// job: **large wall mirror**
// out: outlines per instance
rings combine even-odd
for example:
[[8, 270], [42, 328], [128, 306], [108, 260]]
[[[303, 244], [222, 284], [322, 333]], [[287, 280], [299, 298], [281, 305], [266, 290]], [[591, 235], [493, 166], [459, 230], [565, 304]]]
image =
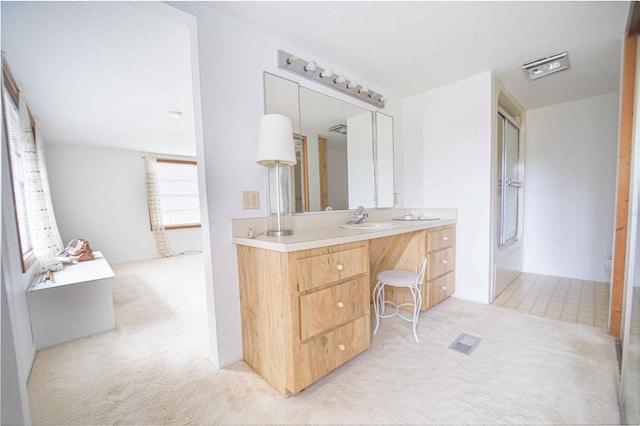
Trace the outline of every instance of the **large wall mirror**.
[[295, 201], [295, 212], [354, 209], [361, 205], [367, 208], [393, 207], [393, 120], [391, 116], [371, 111], [300, 86], [295, 82], [264, 72], [265, 113], [274, 113], [286, 115], [292, 119], [296, 147], [297, 163], [293, 170], [293, 189]]

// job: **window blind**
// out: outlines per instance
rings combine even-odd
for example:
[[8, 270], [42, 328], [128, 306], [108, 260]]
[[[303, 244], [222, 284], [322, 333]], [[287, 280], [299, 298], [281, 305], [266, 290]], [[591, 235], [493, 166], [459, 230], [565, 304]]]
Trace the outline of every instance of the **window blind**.
[[158, 191], [163, 220], [165, 228], [200, 225], [201, 221], [200, 214], [198, 185], [197, 178], [197, 167], [195, 163], [173, 162], [170, 160], [163, 160], [159, 159], [157, 165]]
[[32, 249], [32, 244], [27, 213], [25, 188], [24, 155], [24, 150], [20, 143], [19, 115], [17, 106], [8, 92], [5, 87], [2, 88], [4, 121], [6, 130], [6, 134], [8, 142], [13, 193], [15, 202], [20, 244], [23, 260]]

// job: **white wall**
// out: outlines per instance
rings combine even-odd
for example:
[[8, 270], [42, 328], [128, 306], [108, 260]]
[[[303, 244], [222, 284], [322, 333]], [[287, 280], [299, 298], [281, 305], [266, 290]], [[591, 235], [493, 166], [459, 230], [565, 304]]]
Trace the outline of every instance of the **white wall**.
[[609, 278], [604, 269], [604, 261], [607, 254], [611, 252], [614, 222], [619, 97], [616, 93], [538, 109], [527, 111], [527, 151], [525, 165], [525, 244], [524, 271], [588, 280], [609, 282]]
[[[147, 203], [143, 152], [70, 145], [48, 144], [46, 150], [47, 164], [54, 208], [62, 239], [65, 244], [75, 238], [84, 238], [89, 240], [94, 250], [101, 251], [111, 263], [153, 258], [158, 257], [150, 227]], [[174, 251], [202, 250], [202, 232], [200, 228], [167, 231], [169, 243]], [[173, 155], [166, 158], [178, 158]]]
[[[1, 270], [2, 326], [1, 347], [2, 369], [2, 423], [5, 424], [5, 416], [9, 423], [29, 423], [30, 419], [26, 386], [36, 350], [33, 341], [26, 292], [34, 277], [34, 266], [23, 274], [21, 256], [19, 247], [17, 226], [8, 159], [7, 145], [4, 130], [2, 134], [1, 161], [2, 210], [1, 227], [2, 240], [1, 251]], [[11, 406], [5, 414], [5, 403]]]
[[492, 72], [485, 72], [477, 76], [404, 99], [403, 108], [404, 132], [404, 199], [415, 205], [458, 209], [456, 256], [456, 297], [488, 304], [490, 287], [490, 210], [492, 123]]
[[[264, 202], [265, 186], [264, 168], [255, 163], [260, 118], [264, 113], [262, 73], [266, 71], [299, 82], [304, 86], [368, 109], [376, 108], [336, 91], [277, 68], [277, 50], [282, 49], [305, 59], [315, 59], [322, 67], [330, 67], [337, 73], [352, 74], [311, 53], [302, 51], [212, 7], [198, 2], [170, 2], [171, 5], [196, 17], [197, 21], [192, 31], [194, 70], [194, 102], [201, 104], [201, 128], [197, 130], [197, 158], [204, 166], [204, 177], [209, 214], [206, 230], [212, 247], [205, 247], [205, 258], [210, 257], [211, 267], [205, 273], [210, 314], [209, 318], [212, 361], [216, 366], [223, 367], [242, 358], [240, 311], [236, 256], [231, 233], [230, 218], [266, 216], [265, 203], [261, 201], [261, 210], [241, 210], [241, 191], [259, 189]], [[384, 111], [394, 116], [393, 102], [389, 101]], [[367, 82], [370, 88], [384, 92], [385, 88]], [[352, 77], [366, 83], [366, 79]]]

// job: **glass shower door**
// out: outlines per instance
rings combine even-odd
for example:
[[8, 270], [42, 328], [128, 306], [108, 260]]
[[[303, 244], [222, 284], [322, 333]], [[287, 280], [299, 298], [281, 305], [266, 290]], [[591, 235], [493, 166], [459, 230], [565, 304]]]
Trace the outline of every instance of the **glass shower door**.
[[499, 127], [499, 133], [502, 137], [501, 151], [502, 157], [501, 165], [502, 177], [500, 181], [500, 200], [501, 204], [500, 209], [500, 242], [499, 246], [502, 247], [518, 241], [518, 222], [519, 202], [521, 183], [520, 148], [518, 127], [502, 114], [500, 114]]

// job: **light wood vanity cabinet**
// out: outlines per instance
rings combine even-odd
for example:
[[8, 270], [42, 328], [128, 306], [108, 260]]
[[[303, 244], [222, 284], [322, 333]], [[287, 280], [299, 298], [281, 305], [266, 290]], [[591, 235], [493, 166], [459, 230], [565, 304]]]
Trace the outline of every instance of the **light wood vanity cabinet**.
[[[387, 269], [415, 269], [424, 255], [428, 257], [427, 269], [422, 289], [423, 299], [421, 310], [426, 310], [453, 294], [455, 287], [455, 224], [435, 228], [404, 232], [386, 237], [372, 238], [364, 241], [289, 252], [264, 249], [242, 244], [237, 245], [240, 292], [244, 360], [277, 390], [283, 394], [298, 392], [370, 347], [371, 343], [370, 316], [372, 290], [375, 285], [377, 272]], [[397, 303], [409, 302], [410, 298], [408, 291], [389, 287], [386, 296]]]
[[423, 300], [423, 308], [427, 309], [435, 305], [453, 294], [455, 290], [455, 225], [438, 228], [427, 230], [427, 270], [425, 278], [425, 283], [423, 287], [423, 299], [426, 293], [426, 307]]
[[[379, 272], [388, 269], [395, 269], [416, 270], [416, 266], [420, 263], [423, 256], [428, 256], [427, 268], [422, 289], [422, 300], [421, 311], [425, 311], [453, 294], [455, 290], [455, 243], [456, 233], [455, 224], [446, 226], [406, 233], [370, 240], [370, 292], [372, 293], [377, 281], [376, 277]], [[387, 298], [397, 304], [409, 303], [413, 300], [407, 288], [396, 288], [390, 287], [384, 290]], [[404, 306], [403, 310], [411, 311], [410, 306]]]
[[237, 246], [241, 305], [244, 360], [282, 394], [298, 392], [328, 373], [370, 347], [370, 314], [368, 241], [286, 253], [239, 245]]

